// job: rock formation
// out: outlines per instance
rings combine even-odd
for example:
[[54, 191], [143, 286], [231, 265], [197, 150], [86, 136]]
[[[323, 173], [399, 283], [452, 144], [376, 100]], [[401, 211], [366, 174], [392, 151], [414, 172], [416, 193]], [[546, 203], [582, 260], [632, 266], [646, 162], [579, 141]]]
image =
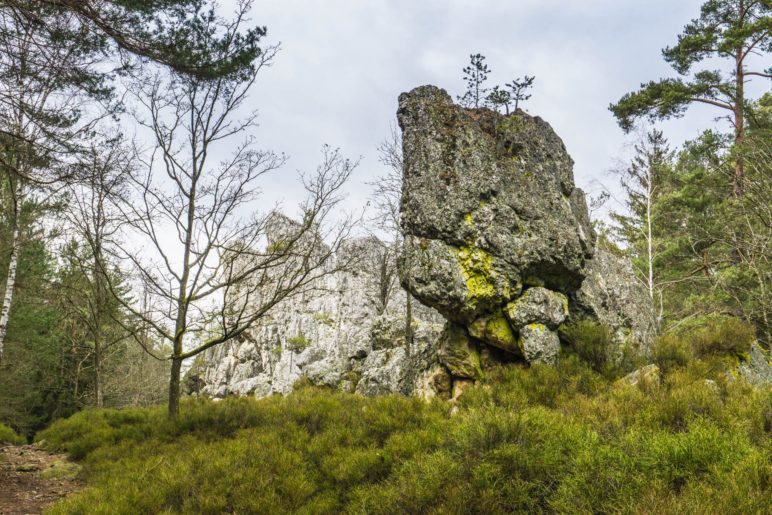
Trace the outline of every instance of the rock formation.
[[[405, 291], [398, 287], [394, 251], [372, 237], [349, 242], [336, 259], [361, 256], [357, 266], [327, 275], [309, 290], [279, 304], [259, 325], [238, 340], [212, 349], [205, 355], [204, 392], [219, 398], [231, 393], [261, 395], [290, 392], [298, 379], [368, 395], [396, 392], [455, 398], [494, 364], [511, 361], [555, 363], [561, 347], [557, 328], [565, 322], [590, 318], [612, 328], [616, 345], [608, 353], [617, 357], [626, 346], [645, 354], [656, 328], [654, 312], [645, 290], [636, 284], [630, 265], [610, 252], [597, 248], [583, 193], [573, 184], [572, 161], [562, 142], [545, 121], [520, 111], [508, 117], [486, 109], [465, 109], [455, 105], [445, 91], [427, 85], [400, 96], [398, 117], [403, 133], [404, 165], [402, 212], [406, 244], [399, 268], [403, 287], [423, 304], [413, 303], [414, 344], [408, 349], [405, 345]], [[277, 215], [268, 234], [268, 246], [280, 244], [294, 222]]]
[[520, 111], [508, 117], [487, 109], [465, 109], [454, 104], [446, 91], [426, 85], [400, 96], [398, 118], [403, 134], [404, 172], [402, 208], [406, 248], [401, 264], [402, 284], [420, 301], [437, 309], [449, 321], [439, 345], [440, 362], [457, 378], [476, 379], [487, 358], [555, 363], [560, 349], [557, 327], [568, 319], [593, 319], [612, 327], [618, 348], [629, 345], [646, 354], [656, 324], [651, 303], [643, 289], [636, 285], [632, 270], [613, 254], [597, 250], [583, 192], [573, 184], [572, 161], [560, 139], [545, 121]]
[[637, 282], [632, 264], [628, 261], [599, 245], [592, 260], [588, 264], [585, 280], [579, 290], [569, 296], [570, 319], [575, 320], [587, 319], [597, 321], [611, 329], [616, 346], [611, 350], [611, 358], [618, 358], [626, 345], [633, 351], [643, 355], [649, 355], [649, 345], [658, 331], [656, 315], [646, 289]]
[[[357, 266], [349, 270], [331, 273], [309, 289], [277, 305], [266, 318], [239, 339], [211, 349], [205, 356], [203, 393], [219, 399], [229, 394], [265, 396], [275, 393], [289, 393], [301, 377], [312, 383], [370, 395], [400, 392], [405, 394], [450, 395], [449, 378], [441, 378], [443, 370], [437, 366], [437, 340], [442, 328], [441, 317], [432, 309], [413, 303], [414, 342], [407, 356], [404, 337], [406, 293], [397, 285], [395, 250], [374, 238], [362, 238], [347, 243], [336, 258], [343, 259], [354, 254], [359, 257]], [[292, 222], [280, 215], [273, 222], [268, 245], [275, 244]]]

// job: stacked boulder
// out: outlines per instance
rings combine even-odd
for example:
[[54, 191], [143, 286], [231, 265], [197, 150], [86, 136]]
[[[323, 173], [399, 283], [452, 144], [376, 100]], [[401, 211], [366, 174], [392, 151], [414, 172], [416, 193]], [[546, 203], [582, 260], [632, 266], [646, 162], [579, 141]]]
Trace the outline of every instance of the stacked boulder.
[[[657, 324], [649, 298], [619, 258], [604, 251], [600, 259], [583, 192], [573, 184], [573, 163], [562, 141], [545, 121], [519, 110], [508, 117], [487, 109], [466, 109], [455, 105], [445, 90], [426, 85], [400, 96], [398, 118], [403, 134], [404, 174], [401, 210], [406, 243], [400, 269], [402, 285], [424, 304], [438, 310], [449, 321], [439, 344], [439, 358], [455, 379], [475, 380], [488, 362], [515, 360], [555, 364], [560, 348], [557, 327], [568, 320], [590, 318], [612, 326], [618, 346], [628, 345], [645, 354]], [[611, 270], [618, 275], [602, 277]]]

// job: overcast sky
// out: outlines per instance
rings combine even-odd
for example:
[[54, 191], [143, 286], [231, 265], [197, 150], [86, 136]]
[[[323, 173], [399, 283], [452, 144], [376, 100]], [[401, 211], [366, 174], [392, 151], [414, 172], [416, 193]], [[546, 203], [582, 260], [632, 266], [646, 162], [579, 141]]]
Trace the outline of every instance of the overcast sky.
[[[289, 164], [264, 182], [266, 205], [280, 199], [288, 209], [299, 197], [296, 170], [312, 170], [319, 160], [321, 146], [326, 143], [339, 148], [350, 157], [362, 157], [362, 162], [349, 187], [348, 207], [363, 206], [370, 191], [366, 183], [383, 172], [375, 148], [387, 135], [395, 116], [398, 95], [419, 85], [432, 84], [445, 88], [453, 97], [463, 92], [462, 68], [467, 65], [470, 53], [483, 53], [491, 70], [488, 84], [504, 83], [525, 74], [536, 76], [532, 99], [525, 104], [526, 110], [547, 120], [562, 138], [576, 163], [574, 174], [579, 186], [597, 193], [597, 180], [611, 187], [616, 180], [607, 173], [623, 153], [626, 139], [608, 110], [608, 105], [639, 86], [641, 82], [675, 74], [661, 58], [660, 49], [674, 43], [684, 24], [699, 13], [700, 0], [319, 0], [257, 0], [252, 15], [254, 22], [268, 27], [267, 43], [281, 43], [282, 49], [273, 66], [264, 73], [252, 93], [252, 105], [260, 110], [260, 128], [256, 131], [261, 147], [288, 154]], [[712, 124], [715, 110], [692, 109], [685, 118], [662, 126], [675, 145]]]

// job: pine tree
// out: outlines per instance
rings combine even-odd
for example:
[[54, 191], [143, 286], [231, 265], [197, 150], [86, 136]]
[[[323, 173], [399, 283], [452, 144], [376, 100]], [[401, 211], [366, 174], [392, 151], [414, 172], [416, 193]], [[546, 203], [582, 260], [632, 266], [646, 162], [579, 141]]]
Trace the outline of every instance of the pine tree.
[[510, 111], [509, 106], [512, 100], [511, 93], [497, 85], [491, 91], [487, 98], [487, 103], [497, 110], [503, 107], [506, 115], [509, 115]]
[[467, 91], [461, 96], [456, 97], [463, 106], [470, 108], [478, 108], [486, 106], [488, 89], [483, 86], [491, 69], [485, 64], [485, 56], [478, 54], [470, 54], [470, 64], [463, 69], [464, 76], [464, 80], [467, 84]]
[[[642, 84], [640, 91], [627, 94], [609, 107], [625, 132], [632, 129], [636, 118], [647, 117], [652, 120], [680, 117], [691, 104], [698, 103], [710, 105], [724, 111], [734, 127], [734, 145], [742, 145], [746, 128], [745, 113], [747, 106], [745, 84], [753, 76], [772, 80], [772, 70], [747, 70], [751, 56], [772, 51], [772, 0], [709, 0], [702, 5], [700, 16], [686, 25], [675, 46], [663, 49], [663, 57], [681, 77], [661, 79]], [[720, 71], [704, 69], [693, 73], [694, 65], [712, 58], [727, 60], [732, 64], [729, 78]], [[737, 197], [742, 196], [744, 168], [742, 156], [738, 155], [735, 161], [732, 194]]]
[[[250, 68], [261, 52], [258, 41], [266, 35], [266, 27], [256, 27], [234, 35], [220, 29], [233, 23], [218, 16], [215, 11], [216, 4], [208, 0], [141, 0], [133, 1], [111, 0], [87, 0], [71, 1], [49, 0], [28, 1], [0, 0], [0, 11], [11, 14], [23, 20], [33, 29], [36, 39], [57, 45], [63, 42], [74, 47], [77, 51], [96, 59], [108, 54], [125, 56], [133, 55], [166, 65], [178, 72], [208, 78], [234, 74]], [[51, 18], [67, 22], [54, 30], [49, 28]], [[252, 2], [248, 0], [239, 3], [238, 13], [246, 11]]]
[[528, 90], [532, 88], [535, 76], [529, 76], [525, 75], [522, 79], [515, 79], [506, 85], [511, 90], [510, 97], [515, 101], [514, 110], [515, 112], [519, 107], [520, 102], [523, 102], [531, 98], [531, 94], [527, 93]]

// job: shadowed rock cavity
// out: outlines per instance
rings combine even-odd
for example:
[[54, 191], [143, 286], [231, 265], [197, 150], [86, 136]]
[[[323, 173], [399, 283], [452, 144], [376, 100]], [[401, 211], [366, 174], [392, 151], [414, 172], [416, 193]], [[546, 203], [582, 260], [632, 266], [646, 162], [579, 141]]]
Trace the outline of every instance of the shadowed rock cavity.
[[406, 246], [400, 265], [401, 284], [421, 302], [438, 310], [448, 321], [438, 349], [439, 360], [455, 378], [477, 379], [482, 372], [483, 355], [533, 362], [555, 363], [561, 350], [556, 328], [567, 320], [590, 319], [609, 325], [615, 336], [614, 356], [626, 345], [645, 355], [655, 328], [655, 315], [645, 291], [636, 283], [631, 268], [614, 255], [597, 250], [583, 192], [573, 184], [573, 162], [560, 138], [545, 121], [519, 110], [508, 117], [487, 109], [466, 109], [456, 105], [445, 91], [432, 86], [422, 86], [399, 96], [398, 122], [403, 132], [404, 175], [401, 205]]

